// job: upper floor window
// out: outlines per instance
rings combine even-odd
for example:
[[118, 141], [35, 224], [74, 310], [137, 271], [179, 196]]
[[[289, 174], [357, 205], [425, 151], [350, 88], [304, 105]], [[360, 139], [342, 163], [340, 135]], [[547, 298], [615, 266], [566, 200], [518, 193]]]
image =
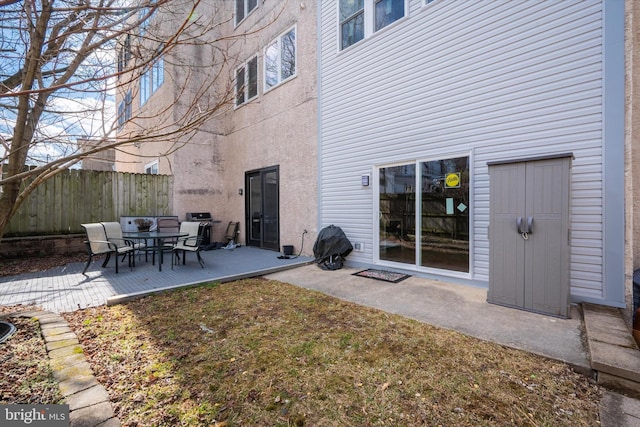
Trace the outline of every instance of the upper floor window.
[[236, 70], [236, 106], [239, 106], [258, 96], [258, 69], [257, 56], [255, 56]]
[[142, 37], [146, 32], [155, 14], [156, 10], [155, 7], [152, 11], [151, 7], [142, 7], [137, 14], [139, 14], [138, 18], [140, 21], [139, 33]]
[[375, 3], [375, 32], [405, 16], [405, 0], [377, 0]]
[[341, 46], [343, 49], [363, 39], [364, 37], [364, 0], [341, 0], [339, 8], [340, 20]]
[[131, 57], [131, 35], [127, 34], [125, 37], [121, 47], [118, 50], [118, 74], [124, 71]]
[[236, 4], [236, 17], [235, 21], [236, 25], [238, 24], [247, 16], [257, 7], [257, 0], [235, 0]]
[[296, 74], [296, 28], [294, 27], [269, 44], [265, 49], [264, 56], [265, 91], [295, 76]]
[[164, 61], [162, 56], [159, 56], [155, 61], [140, 77], [140, 105], [144, 105], [151, 95], [157, 91], [164, 81]]
[[132, 95], [130, 89], [126, 94], [124, 100], [122, 100], [118, 106], [118, 114], [117, 118], [119, 131], [129, 119], [130, 121], [132, 114]]
[[344, 49], [354, 44], [375, 32], [404, 17], [406, 12], [406, 0], [339, 0], [339, 11], [340, 41], [341, 49]]

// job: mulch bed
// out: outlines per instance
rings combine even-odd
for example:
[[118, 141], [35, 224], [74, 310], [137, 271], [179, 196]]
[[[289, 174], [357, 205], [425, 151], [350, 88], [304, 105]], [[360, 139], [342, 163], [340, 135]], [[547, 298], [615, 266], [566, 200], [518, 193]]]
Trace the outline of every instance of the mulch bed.
[[79, 254], [65, 255], [53, 255], [44, 257], [22, 258], [0, 259], [0, 277], [13, 276], [25, 273], [29, 273], [47, 270], [54, 267], [63, 266], [70, 263], [79, 262], [86, 262], [88, 257], [86, 253], [77, 253]]

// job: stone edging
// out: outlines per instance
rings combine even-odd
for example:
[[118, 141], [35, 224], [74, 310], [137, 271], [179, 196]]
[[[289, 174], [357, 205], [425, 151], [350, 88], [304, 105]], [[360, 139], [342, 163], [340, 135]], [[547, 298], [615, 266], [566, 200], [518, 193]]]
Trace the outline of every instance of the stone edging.
[[59, 315], [51, 312], [41, 311], [33, 311], [12, 314], [8, 316], [34, 318], [39, 321], [42, 335], [44, 339], [54, 377], [58, 382], [60, 391], [70, 410], [70, 427], [121, 427], [120, 420], [115, 417], [107, 392], [101, 384], [97, 381], [89, 364], [86, 359], [81, 346], [75, 334], [69, 327], [68, 323]]

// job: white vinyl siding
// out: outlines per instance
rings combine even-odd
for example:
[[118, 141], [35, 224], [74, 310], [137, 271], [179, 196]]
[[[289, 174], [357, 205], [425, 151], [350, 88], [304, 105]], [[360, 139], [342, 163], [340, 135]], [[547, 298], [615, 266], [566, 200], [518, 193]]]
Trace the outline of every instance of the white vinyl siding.
[[[574, 298], [604, 299], [603, 190], [604, 68], [604, 4], [599, 0], [548, 2], [530, 0], [478, 2], [412, 0], [408, 5], [409, 17], [404, 23], [341, 52], [337, 11], [334, 1], [322, 1], [320, 35], [321, 39], [320, 223], [340, 225], [352, 242], [364, 242], [366, 250], [350, 254], [349, 261], [373, 264], [377, 212], [373, 211], [375, 196], [373, 187], [361, 187], [359, 176], [372, 173], [381, 165], [447, 157], [454, 153], [471, 152], [472, 187], [470, 228], [472, 236], [470, 281], [487, 286], [489, 272], [489, 180], [487, 162], [573, 152], [571, 191], [571, 293]], [[623, 79], [623, 70], [615, 69], [611, 73]]]

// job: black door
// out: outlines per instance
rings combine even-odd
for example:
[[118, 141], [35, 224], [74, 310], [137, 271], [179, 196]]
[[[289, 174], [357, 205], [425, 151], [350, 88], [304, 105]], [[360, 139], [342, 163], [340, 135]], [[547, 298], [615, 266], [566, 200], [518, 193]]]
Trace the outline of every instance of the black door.
[[246, 194], [245, 198], [246, 208], [246, 219], [247, 245], [268, 249], [279, 250], [279, 174], [278, 165], [256, 171], [247, 172], [245, 176], [245, 182]]

